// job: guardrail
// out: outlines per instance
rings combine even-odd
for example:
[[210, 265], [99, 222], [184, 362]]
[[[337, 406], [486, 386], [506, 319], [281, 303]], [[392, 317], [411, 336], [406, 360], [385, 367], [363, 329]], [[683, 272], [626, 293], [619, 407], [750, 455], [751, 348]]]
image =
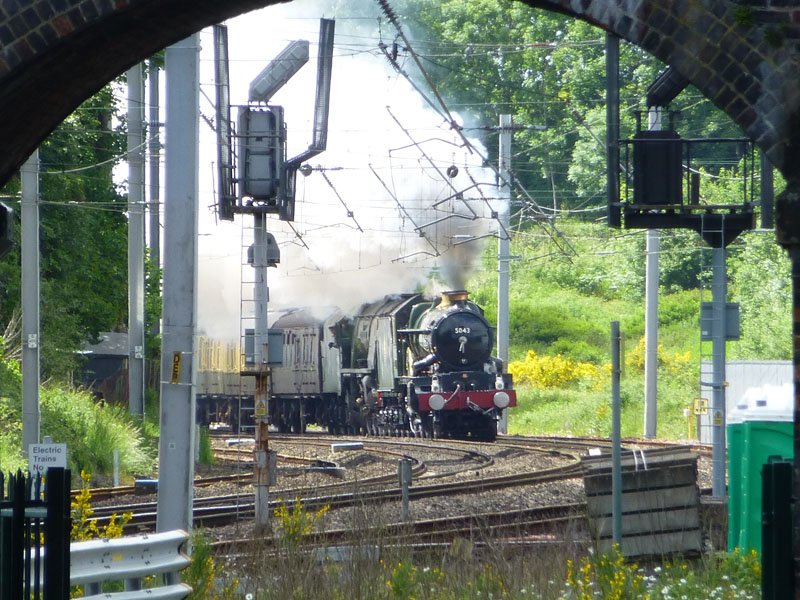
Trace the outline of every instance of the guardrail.
[[[70, 549], [70, 585], [85, 585], [83, 600], [138, 600], [142, 599], [181, 600], [192, 591], [191, 587], [182, 583], [168, 583], [160, 587], [141, 589], [143, 577], [166, 574], [168, 582], [190, 563], [190, 558], [182, 551], [182, 547], [189, 538], [188, 532], [181, 530], [175, 530], [161, 533], [73, 543]], [[101, 593], [102, 582], [125, 581], [126, 592]]]

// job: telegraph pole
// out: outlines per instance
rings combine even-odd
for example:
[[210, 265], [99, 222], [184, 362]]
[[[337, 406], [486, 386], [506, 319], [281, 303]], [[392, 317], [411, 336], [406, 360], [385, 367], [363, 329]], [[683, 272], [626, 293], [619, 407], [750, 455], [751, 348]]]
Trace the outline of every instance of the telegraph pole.
[[29, 445], [39, 443], [40, 423], [39, 394], [40, 372], [40, 324], [39, 205], [39, 182], [40, 168], [38, 148], [21, 167], [21, 239], [22, 283], [21, 297], [22, 307], [22, 365], [23, 387], [23, 453], [27, 458]]
[[143, 65], [139, 63], [127, 71], [128, 97], [128, 132], [127, 136], [129, 169], [128, 190], [128, 342], [129, 349], [128, 366], [129, 411], [134, 418], [144, 417], [144, 177], [145, 173], [144, 154], [144, 102]]
[[[644, 438], [655, 438], [657, 434], [657, 378], [658, 356], [658, 313], [660, 232], [655, 229], [647, 229], [646, 237], [645, 315], [644, 393], [645, 397], [644, 410]], [[658, 107], [651, 107], [648, 116], [648, 123], [650, 131], [660, 131], [662, 127], [662, 110]]]
[[[159, 70], [155, 62], [151, 60], [149, 65], [148, 80], [149, 114], [148, 144], [149, 166], [149, 245], [152, 259], [156, 267], [160, 267], [160, 168], [161, 149], [160, 140], [160, 117]], [[158, 319], [153, 324], [152, 334], [158, 334], [160, 329]]]
[[161, 379], [161, 433], [159, 443], [159, 482], [157, 532], [178, 529], [191, 530], [194, 468], [195, 422], [195, 396], [194, 383], [197, 310], [197, 256], [199, 111], [199, 36], [195, 34], [167, 48], [166, 53], [166, 166], [164, 265]]
[[[499, 151], [500, 195], [502, 202], [499, 214], [499, 220], [501, 227], [498, 239], [498, 286], [497, 331], [497, 351], [505, 369], [508, 365], [509, 329], [510, 241], [510, 205], [511, 199], [510, 172], [512, 133], [513, 122], [511, 114], [500, 115], [499, 124]], [[507, 409], [503, 409], [497, 430], [502, 433], [507, 433], [508, 425]]]

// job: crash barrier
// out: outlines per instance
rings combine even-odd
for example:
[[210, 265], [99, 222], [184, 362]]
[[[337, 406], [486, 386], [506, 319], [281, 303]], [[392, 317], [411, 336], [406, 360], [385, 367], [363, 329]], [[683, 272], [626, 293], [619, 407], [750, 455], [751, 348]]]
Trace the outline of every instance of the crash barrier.
[[[181, 570], [190, 564], [190, 559], [183, 551], [183, 546], [189, 538], [188, 532], [181, 530], [174, 530], [160, 533], [73, 543], [70, 552], [71, 567], [70, 584], [84, 586], [84, 600], [138, 600], [142, 599], [177, 600], [185, 598], [193, 589], [184, 583], [175, 583]], [[143, 577], [165, 575], [165, 585], [141, 590]], [[124, 580], [126, 592], [102, 593], [102, 583]]]

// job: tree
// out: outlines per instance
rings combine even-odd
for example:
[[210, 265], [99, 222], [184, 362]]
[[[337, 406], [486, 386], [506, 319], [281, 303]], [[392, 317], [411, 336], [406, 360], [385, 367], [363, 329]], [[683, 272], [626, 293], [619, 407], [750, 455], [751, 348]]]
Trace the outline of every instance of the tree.
[[[463, 115], [467, 133], [480, 135], [492, 158], [496, 160], [497, 139], [472, 128], [495, 126], [501, 113], [511, 113], [516, 125], [546, 125], [546, 131], [522, 131], [514, 135], [513, 171], [538, 205], [563, 209], [605, 206], [605, 101], [606, 87], [604, 31], [587, 23], [510, 0], [448, 0], [434, 3], [427, 0], [405, 0], [396, 6], [405, 31], [412, 33], [414, 49], [422, 56], [426, 69], [451, 110]], [[621, 43], [620, 76], [621, 138], [631, 138], [635, 131], [635, 111], [644, 111], [647, 89], [666, 66], [633, 44]], [[684, 137], [729, 137], [741, 135], [736, 126], [691, 86], [676, 98], [670, 108], [681, 112], [680, 131]], [[425, 87], [425, 83], [403, 53], [397, 61]]]
[[[127, 203], [114, 184], [112, 174], [115, 158], [122, 154], [125, 142], [119, 127], [111, 127], [114, 108], [111, 86], [107, 86], [73, 113], [40, 147], [41, 174], [40, 195], [41, 347], [42, 371], [45, 378], [65, 378], [77, 364], [76, 352], [86, 340], [97, 341], [98, 332], [124, 327], [127, 317], [127, 222], [124, 212]], [[20, 302], [20, 252], [16, 247], [0, 261], [0, 319], [7, 321]], [[6, 188], [13, 193], [19, 190], [19, 180], [14, 180]]]

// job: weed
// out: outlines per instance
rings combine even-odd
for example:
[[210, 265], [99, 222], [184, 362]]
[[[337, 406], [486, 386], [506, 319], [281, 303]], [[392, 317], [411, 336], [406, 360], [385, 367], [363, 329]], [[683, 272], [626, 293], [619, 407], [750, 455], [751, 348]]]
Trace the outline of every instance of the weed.
[[315, 513], [312, 513], [304, 509], [301, 499], [297, 496], [291, 508], [279, 499], [280, 505], [275, 511], [275, 515], [278, 519], [278, 526], [283, 543], [288, 546], [295, 547], [301, 543], [303, 537], [307, 535], [313, 531], [315, 525], [325, 514], [328, 510], [330, 506], [325, 506]]
[[193, 591], [186, 600], [231, 600], [239, 597], [237, 590], [239, 582], [234, 578], [224, 583], [221, 580], [222, 571], [219, 565], [215, 562], [210, 546], [206, 537], [201, 530], [194, 530], [192, 537], [192, 562], [183, 572], [184, 582], [191, 586]]
[[205, 465], [211, 465], [214, 459], [213, 455], [213, 451], [211, 446], [209, 433], [207, 428], [201, 428], [199, 438], [199, 451], [198, 464]]
[[81, 471], [82, 488], [71, 503], [72, 526], [71, 531], [71, 540], [76, 541], [85, 541], [97, 538], [117, 538], [122, 536], [124, 526], [132, 517], [132, 513], [123, 513], [119, 521], [117, 513], [113, 513], [108, 523], [102, 529], [97, 525], [97, 520], [91, 518], [94, 512], [91, 506], [91, 494], [89, 484], [92, 475], [85, 471]]

